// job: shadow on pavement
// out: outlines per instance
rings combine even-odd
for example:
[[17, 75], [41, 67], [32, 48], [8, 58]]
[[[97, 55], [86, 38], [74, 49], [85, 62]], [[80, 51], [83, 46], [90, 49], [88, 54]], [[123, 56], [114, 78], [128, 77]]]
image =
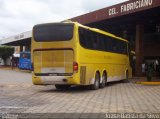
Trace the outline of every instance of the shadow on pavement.
[[122, 83], [126, 83], [127, 82], [119, 81], [114, 81], [116, 82], [111, 82], [107, 83], [107, 86], [106, 84], [105, 88], [101, 88], [97, 90], [93, 90], [89, 87], [91, 86], [71, 86], [70, 88], [64, 89], [56, 89], [54, 85], [53, 84], [53, 88], [41, 90], [38, 92], [42, 92], [43, 94], [43, 92], [48, 93], [75, 93], [90, 92], [99, 91], [104, 89], [108, 87], [114, 86], [118, 85]]

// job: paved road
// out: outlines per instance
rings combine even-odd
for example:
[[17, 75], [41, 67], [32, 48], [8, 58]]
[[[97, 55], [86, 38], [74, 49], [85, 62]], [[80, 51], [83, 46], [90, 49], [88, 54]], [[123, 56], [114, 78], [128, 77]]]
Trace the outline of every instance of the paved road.
[[31, 79], [31, 75], [30, 73], [7, 70], [0, 69], [0, 113], [10, 112], [21, 113], [23, 112], [28, 113], [76, 113], [74, 112], [81, 113], [120, 113], [130, 112], [143, 113], [160, 113], [160, 86], [150, 86], [142, 85], [131, 83], [122, 83], [118, 82], [109, 84], [103, 89], [95, 90], [97, 91], [90, 90], [86, 87], [73, 87], [68, 90], [56, 90], [54, 86], [36, 86], [32, 85]]

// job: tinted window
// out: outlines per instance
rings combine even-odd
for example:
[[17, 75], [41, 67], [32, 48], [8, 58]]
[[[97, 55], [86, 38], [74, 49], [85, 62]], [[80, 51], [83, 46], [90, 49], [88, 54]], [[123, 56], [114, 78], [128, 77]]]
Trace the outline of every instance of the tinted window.
[[98, 33], [84, 28], [82, 28], [80, 26], [79, 30], [79, 34], [80, 44], [85, 48], [95, 50], [105, 51], [110, 52], [123, 54], [127, 54], [127, 43], [123, 41], [107, 36], [103, 34]]
[[52, 23], [50, 24], [46, 24], [38, 25], [34, 26], [33, 31], [35, 41], [39, 42], [56, 41], [64, 41], [72, 39], [73, 35], [74, 24], [70, 23]]

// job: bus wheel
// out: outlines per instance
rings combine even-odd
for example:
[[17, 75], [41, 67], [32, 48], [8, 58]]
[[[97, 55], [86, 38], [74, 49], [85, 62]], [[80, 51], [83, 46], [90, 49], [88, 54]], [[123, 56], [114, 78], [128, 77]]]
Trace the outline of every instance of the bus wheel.
[[71, 87], [70, 85], [61, 85], [57, 84], [55, 85], [56, 89], [67, 89]]
[[100, 88], [104, 88], [106, 84], [107, 80], [107, 78], [106, 73], [103, 73], [102, 78], [102, 83], [100, 84]]
[[93, 90], [97, 90], [100, 86], [100, 76], [98, 72], [96, 72], [94, 84], [92, 85], [91, 86], [92, 91]]

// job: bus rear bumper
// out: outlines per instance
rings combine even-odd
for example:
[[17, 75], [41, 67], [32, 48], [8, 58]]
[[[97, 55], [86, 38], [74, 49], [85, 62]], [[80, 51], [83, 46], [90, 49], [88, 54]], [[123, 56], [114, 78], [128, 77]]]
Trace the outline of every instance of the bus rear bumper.
[[46, 85], [61, 84], [68, 84], [73, 85], [71, 84], [76, 85], [80, 83], [76, 82], [75, 78], [74, 78], [70, 76], [71, 77], [63, 76], [39, 76], [41, 77], [37, 76], [33, 76], [32, 78], [33, 84], [38, 85]]

